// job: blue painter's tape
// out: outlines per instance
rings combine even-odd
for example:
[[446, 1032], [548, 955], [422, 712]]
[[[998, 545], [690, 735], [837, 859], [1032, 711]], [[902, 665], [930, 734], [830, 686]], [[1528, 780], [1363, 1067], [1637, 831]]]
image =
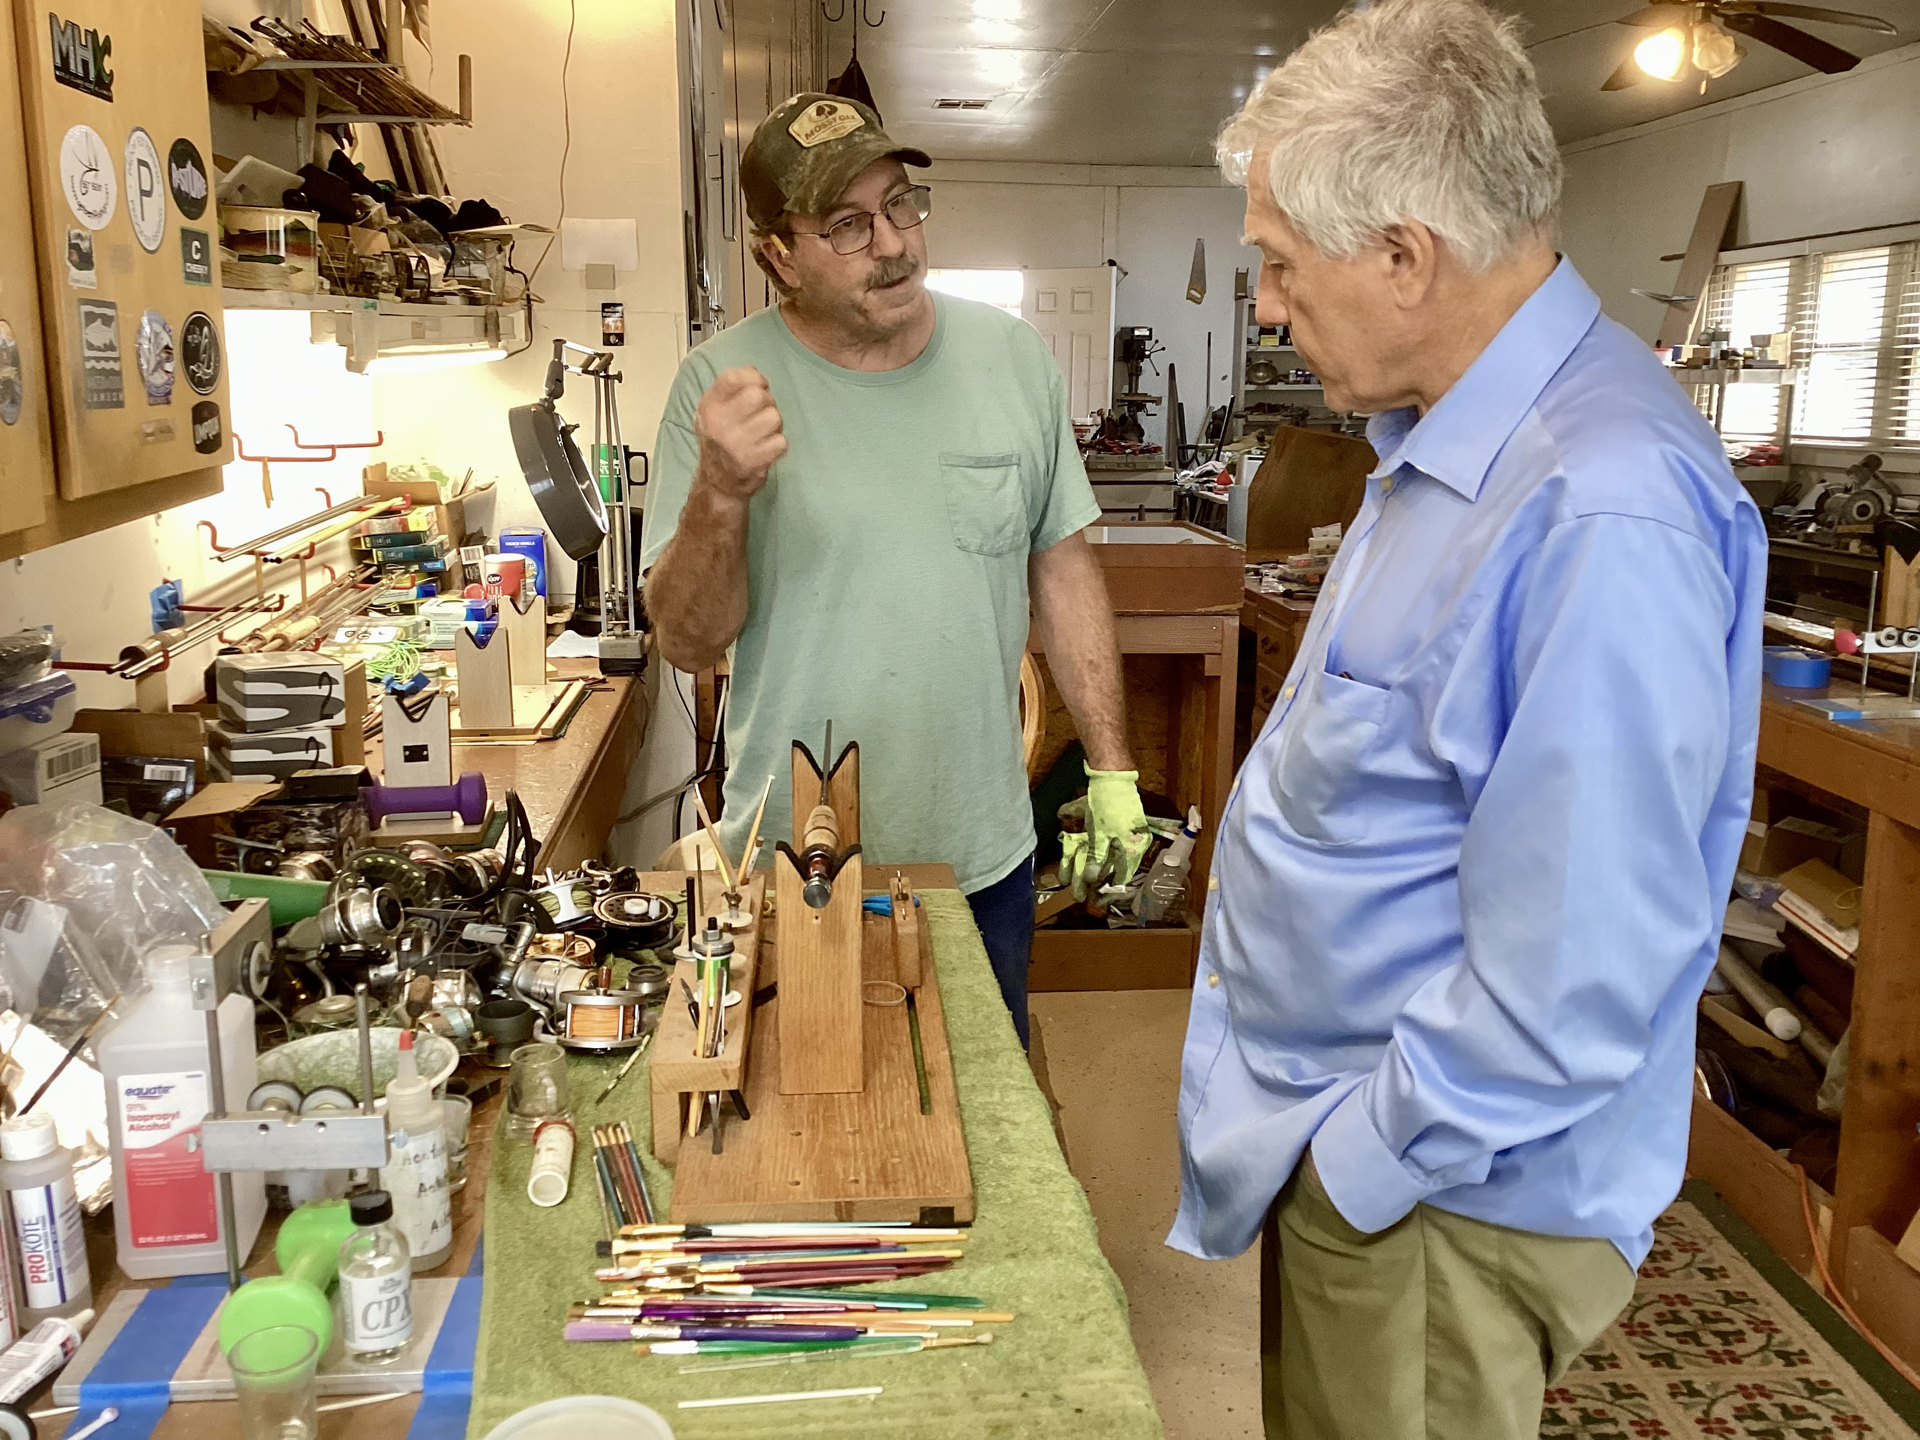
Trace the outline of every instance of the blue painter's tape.
[[115, 1440], [147, 1440], [168, 1408], [171, 1379], [226, 1296], [225, 1277], [185, 1277], [168, 1286], [145, 1292], [134, 1314], [111, 1343], [81, 1386], [80, 1409], [71, 1419], [70, 1429], [90, 1423], [107, 1404], [117, 1406], [122, 1414], [112, 1428]]
[[475, 1274], [459, 1279], [426, 1364], [422, 1395], [408, 1431], [408, 1440], [465, 1440], [470, 1410], [481, 1306], [482, 1279]]

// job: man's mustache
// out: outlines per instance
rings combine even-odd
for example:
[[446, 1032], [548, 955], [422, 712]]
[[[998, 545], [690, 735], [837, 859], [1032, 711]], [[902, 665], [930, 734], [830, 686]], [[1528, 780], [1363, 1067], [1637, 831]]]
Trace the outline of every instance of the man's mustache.
[[866, 289], [875, 289], [890, 285], [918, 274], [921, 268], [920, 259], [911, 255], [903, 254], [882, 259], [876, 263], [869, 277]]

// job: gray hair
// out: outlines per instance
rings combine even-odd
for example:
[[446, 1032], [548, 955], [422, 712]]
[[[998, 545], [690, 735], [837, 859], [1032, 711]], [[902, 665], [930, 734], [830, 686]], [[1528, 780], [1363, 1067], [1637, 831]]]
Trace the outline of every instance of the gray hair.
[[1482, 273], [1528, 239], [1552, 231], [1563, 177], [1561, 160], [1515, 20], [1496, 16], [1479, 0], [1382, 0], [1349, 12], [1310, 37], [1264, 80], [1217, 138], [1217, 158], [1228, 180], [1245, 185], [1255, 151], [1270, 152], [1265, 174], [1274, 203], [1297, 231], [1323, 254], [1348, 259], [1395, 224], [1416, 219], [1442, 238], [1469, 269]]

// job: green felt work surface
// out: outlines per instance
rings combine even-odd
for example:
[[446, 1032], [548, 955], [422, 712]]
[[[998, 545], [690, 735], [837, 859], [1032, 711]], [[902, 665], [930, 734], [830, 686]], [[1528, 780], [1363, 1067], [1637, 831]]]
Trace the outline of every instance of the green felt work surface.
[[[1163, 1432], [1131, 1338], [1123, 1290], [1099, 1249], [1092, 1215], [1056, 1144], [1047, 1108], [1015, 1037], [966, 902], [958, 891], [924, 892], [978, 1207], [965, 1259], [949, 1271], [884, 1287], [977, 1296], [1019, 1319], [994, 1331], [992, 1346], [693, 1375], [677, 1373], [690, 1358], [635, 1355], [628, 1344], [566, 1343], [561, 1337], [566, 1306], [595, 1294], [593, 1241], [604, 1236], [590, 1165], [590, 1126], [626, 1120], [633, 1129], [657, 1208], [665, 1211], [671, 1175], [649, 1157], [646, 1060], [640, 1063], [603, 1107], [593, 1103], [621, 1062], [619, 1057], [576, 1057], [571, 1064], [575, 1119], [581, 1133], [568, 1200], [552, 1210], [536, 1209], [525, 1197], [531, 1147], [503, 1140], [494, 1151], [486, 1206], [484, 1294], [469, 1435], [476, 1440], [523, 1407], [570, 1394], [627, 1396], [655, 1408], [680, 1439], [819, 1436], [933, 1440], [1044, 1436], [1049, 1440], [1151, 1440]], [[879, 1398], [682, 1411], [678, 1400], [868, 1386], [884, 1386]]]

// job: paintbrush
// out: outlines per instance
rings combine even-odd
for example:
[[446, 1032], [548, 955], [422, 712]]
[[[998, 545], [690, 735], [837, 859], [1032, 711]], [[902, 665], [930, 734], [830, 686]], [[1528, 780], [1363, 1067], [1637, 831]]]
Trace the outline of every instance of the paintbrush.
[[738, 894], [724, 851], [721, 847], [716, 830], [708, 815], [699, 787], [696, 785], [693, 790], [698, 817], [714, 850], [716, 866], [722, 879], [724, 891], [728, 894]]
[[79, 1052], [88, 1042], [122, 997], [123, 992], [116, 992], [101, 1010], [85, 1025], [51, 1073], [41, 1084], [17, 1113], [22, 1116], [30, 1112], [77, 1056]]

